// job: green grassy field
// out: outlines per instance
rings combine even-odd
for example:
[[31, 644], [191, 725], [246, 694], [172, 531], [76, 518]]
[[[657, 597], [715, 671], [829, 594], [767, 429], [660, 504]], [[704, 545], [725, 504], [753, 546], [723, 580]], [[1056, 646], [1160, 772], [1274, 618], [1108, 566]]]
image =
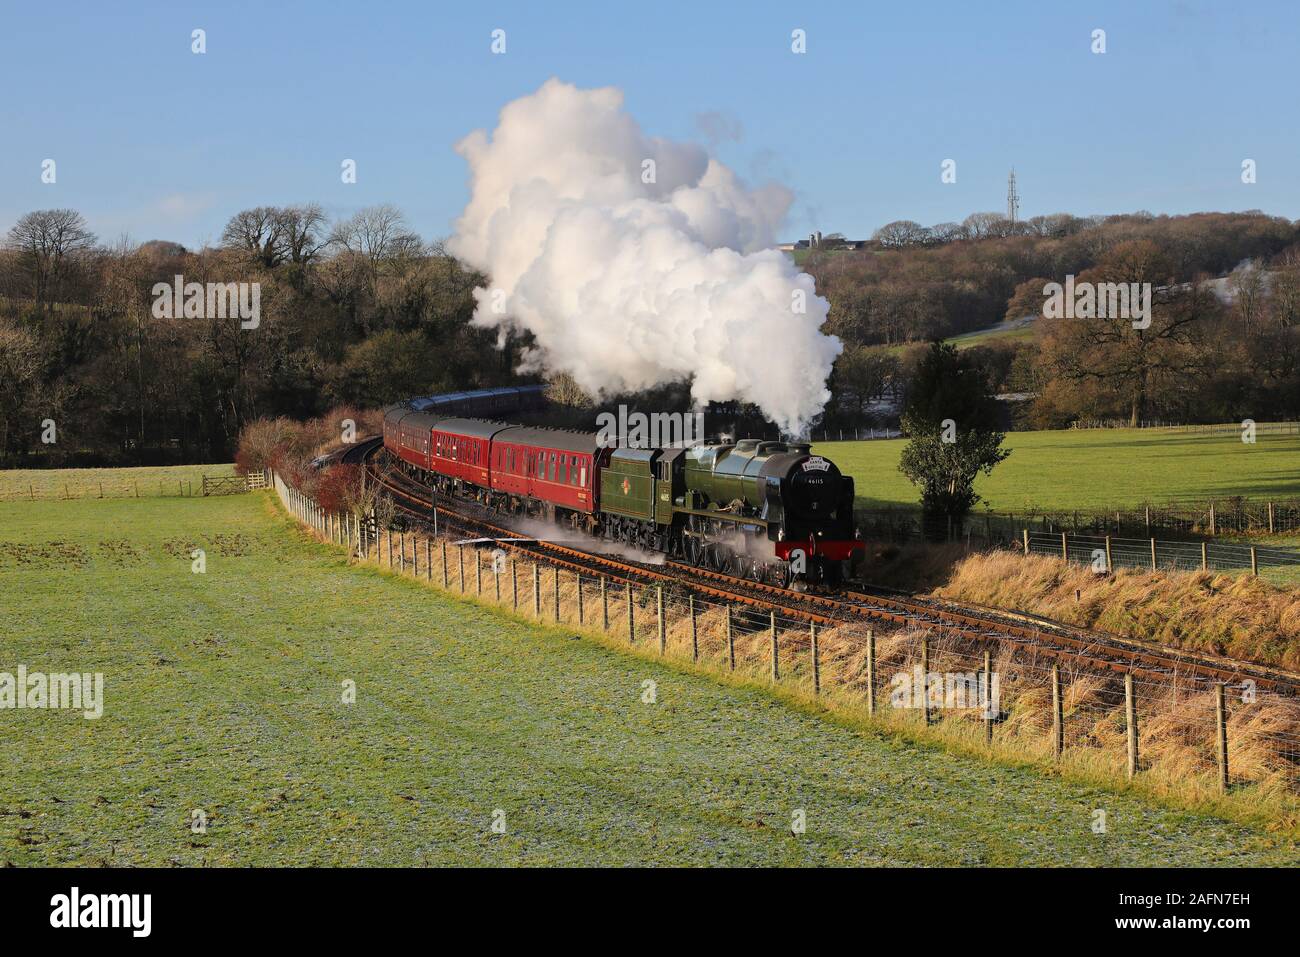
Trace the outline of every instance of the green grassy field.
[[1020, 328], [1008, 329], [999, 326], [962, 334], [948, 338], [946, 342], [955, 346], [960, 351], [982, 345], [987, 345], [997, 342], [1019, 342], [1032, 340], [1036, 332], [1032, 326], [1028, 325]]
[[[236, 497], [0, 504], [0, 670], [104, 672], [106, 701], [98, 721], [65, 711], [0, 710], [0, 864], [757, 864], [914, 865], [1297, 864], [1297, 848], [1276, 835], [1069, 783], [1031, 770], [988, 764], [865, 732], [783, 703], [760, 689], [735, 688], [548, 629], [532, 627], [368, 568], [349, 567], [340, 550], [310, 542], [263, 493]], [[788, 828], [796, 808], [806, 812], [807, 832], [796, 836]], [[190, 832], [192, 809], [207, 813], [207, 833]], [[206, 574], [192, 573], [190, 551], [206, 550]], [[1093, 811], [1107, 810], [1108, 834], [1092, 833]], [[641, 703], [645, 680], [657, 682], [657, 705]], [[355, 704], [341, 701], [343, 681], [356, 682]], [[505, 834], [491, 832], [495, 810], [504, 812]]]
[[168, 466], [112, 469], [32, 469], [0, 470], [0, 500], [87, 498], [162, 497], [186, 495], [201, 495], [202, 476], [216, 477], [234, 475], [234, 464], [212, 464], [204, 465]]
[[[1256, 499], [1300, 497], [1300, 435], [1271, 435], [1261, 432], [1254, 445], [1242, 443], [1238, 437], [1205, 435], [1150, 429], [1099, 429], [1007, 433], [1005, 444], [1013, 453], [989, 475], [977, 478], [976, 489], [991, 509], [1004, 511], [1026, 509], [1081, 510], [1240, 495]], [[854, 477], [859, 506], [917, 505], [920, 494], [896, 468], [906, 441], [902, 440], [818, 443], [813, 451], [825, 455]]]

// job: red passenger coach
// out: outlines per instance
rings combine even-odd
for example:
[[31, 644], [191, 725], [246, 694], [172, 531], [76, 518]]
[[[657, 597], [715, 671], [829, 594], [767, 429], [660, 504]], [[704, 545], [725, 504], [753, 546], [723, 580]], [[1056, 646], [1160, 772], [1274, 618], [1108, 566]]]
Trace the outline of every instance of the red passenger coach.
[[598, 500], [598, 467], [601, 456], [608, 456], [609, 452], [598, 447], [595, 435], [557, 430], [515, 426], [502, 429], [492, 437], [492, 489], [513, 495], [528, 496], [575, 512], [592, 513]]
[[406, 412], [402, 414], [386, 414], [384, 420], [384, 441], [386, 446], [396, 451], [401, 460], [426, 469], [430, 467], [430, 433], [436, 418], [426, 413]]
[[491, 487], [490, 464], [491, 440], [495, 434], [507, 428], [506, 424], [481, 420], [452, 418], [439, 420], [431, 424], [433, 450], [429, 468], [436, 472], [486, 489]]

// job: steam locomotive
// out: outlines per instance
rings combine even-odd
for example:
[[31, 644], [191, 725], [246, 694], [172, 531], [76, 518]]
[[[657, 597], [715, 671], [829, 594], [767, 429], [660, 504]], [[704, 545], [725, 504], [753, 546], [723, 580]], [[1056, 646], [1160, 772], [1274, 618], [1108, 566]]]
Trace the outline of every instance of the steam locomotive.
[[384, 409], [383, 444], [405, 472], [443, 495], [471, 498], [502, 514], [537, 517], [608, 540], [666, 554], [700, 567], [797, 588], [838, 582], [865, 550], [851, 523], [855, 484], [829, 460], [812, 454], [807, 444], [742, 439], [734, 442], [704, 442], [684, 448], [603, 448], [598, 434], [514, 425], [488, 419], [447, 416], [441, 410], [407, 402]]

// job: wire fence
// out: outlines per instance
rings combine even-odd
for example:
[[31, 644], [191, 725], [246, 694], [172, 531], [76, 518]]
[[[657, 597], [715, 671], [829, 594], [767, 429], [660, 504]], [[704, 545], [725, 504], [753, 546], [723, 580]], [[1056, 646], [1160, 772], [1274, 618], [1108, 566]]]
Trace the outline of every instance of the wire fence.
[[28, 479], [0, 473], [0, 501], [36, 501], [176, 497], [199, 497], [212, 494], [225, 494], [266, 487], [260, 471], [247, 476], [236, 476], [228, 470], [212, 473], [196, 469], [177, 476], [158, 477], [154, 475], [133, 477], [118, 470], [104, 470], [105, 477], [73, 477], [55, 472]]
[[863, 441], [902, 438], [901, 430], [884, 427], [855, 427], [846, 429], [825, 429], [820, 432], [820, 439], [815, 431], [809, 436], [810, 441], [830, 442], [835, 441]]
[[1211, 501], [1167, 502], [1117, 508], [1089, 510], [1048, 510], [1030, 509], [1005, 511], [991, 514], [992, 520], [1017, 526], [1052, 532], [1058, 531], [1142, 534], [1149, 538], [1152, 531], [1175, 532], [1180, 534], [1212, 537], [1221, 536], [1286, 534], [1300, 531], [1300, 500], [1249, 500], [1240, 496]]
[[1141, 420], [1136, 425], [1128, 419], [1092, 419], [1076, 421], [1069, 426], [1071, 430], [1104, 430], [1108, 429], [1125, 430], [1130, 429], [1159, 430], [1185, 434], [1239, 436], [1250, 429], [1257, 435], [1300, 435], [1300, 422], [1255, 422], [1249, 419], [1242, 422], [1191, 424], [1179, 423], [1168, 420]]
[[[1050, 635], [1040, 646], [996, 636], [966, 637], [917, 625], [882, 630], [864, 622], [812, 621], [692, 591], [687, 582], [675, 580], [653, 585], [593, 574], [535, 557], [512, 556], [496, 543], [456, 537], [448, 527], [408, 520], [402, 528], [387, 528], [370, 516], [329, 513], [275, 476], [273, 484], [283, 504], [322, 540], [347, 548], [353, 558], [449, 592], [466, 595], [542, 623], [582, 630], [623, 642], [637, 650], [793, 690], [870, 721], [954, 741], [1002, 755], [1061, 762], [1123, 778], [1149, 777], [1192, 794], [1255, 788], [1294, 796], [1300, 781], [1300, 702], [1290, 695], [1259, 689], [1250, 678], [1215, 684], [1194, 673], [1165, 672], [1136, 662], [1118, 670], [1083, 656], [1049, 653]], [[1092, 551], [1066, 539], [1066, 553], [1081, 560]]]
[[1188, 571], [1205, 570], [1228, 571], [1251, 571], [1254, 575], [1267, 568], [1300, 568], [1300, 552], [1262, 546], [1203, 541], [1193, 542], [1147, 539], [1133, 539], [1105, 536], [1070, 535], [1066, 532], [1052, 534], [1026, 531], [1022, 535], [1022, 552], [1053, 555], [1066, 561], [1089, 565], [1099, 572], [1107, 572], [1119, 567], [1144, 568], [1154, 571]]
[[[1030, 553], [1051, 554], [1074, 561], [1096, 564], [1098, 556], [1110, 553], [1103, 570], [1125, 567], [1188, 571], [1193, 570], [1250, 571], [1257, 573], [1262, 569], [1300, 570], [1300, 550], [1289, 548], [1192, 536], [1185, 538], [1123, 535], [1104, 526], [1084, 523], [1035, 522], [1023, 516], [987, 514], [970, 516], [957, 524], [940, 517], [928, 517], [913, 509], [873, 509], [855, 511], [855, 524], [865, 539], [895, 543], [944, 542], [964, 543], [973, 550], [1008, 548]], [[1300, 516], [1300, 505], [1293, 511]]]

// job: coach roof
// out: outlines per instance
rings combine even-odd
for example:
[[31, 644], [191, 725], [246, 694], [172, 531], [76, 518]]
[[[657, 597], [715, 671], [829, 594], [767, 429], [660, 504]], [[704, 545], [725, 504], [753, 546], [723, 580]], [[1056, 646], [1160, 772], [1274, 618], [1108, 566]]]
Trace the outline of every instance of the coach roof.
[[598, 434], [592, 433], [519, 426], [514, 426], [496, 435], [495, 441], [580, 453], [593, 454], [598, 446]]
[[431, 427], [437, 431], [484, 439], [489, 439], [503, 430], [511, 428], [507, 423], [485, 420], [465, 418], [448, 418], [436, 420]]

